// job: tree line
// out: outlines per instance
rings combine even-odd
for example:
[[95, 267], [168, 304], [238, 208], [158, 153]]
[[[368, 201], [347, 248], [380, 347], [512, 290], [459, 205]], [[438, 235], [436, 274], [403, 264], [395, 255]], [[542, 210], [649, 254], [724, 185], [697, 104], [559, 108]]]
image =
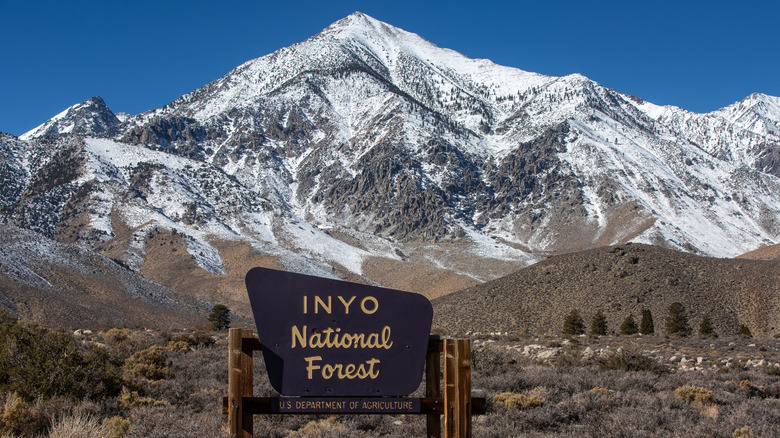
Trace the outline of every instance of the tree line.
[[[691, 335], [693, 331], [688, 320], [687, 312], [682, 304], [674, 301], [670, 306], [664, 321], [666, 334], [672, 336], [679, 336], [683, 337]], [[649, 309], [644, 309], [638, 326], [632, 315], [626, 317], [618, 329], [619, 335], [633, 335], [638, 333], [644, 335], [651, 335], [655, 333], [655, 327], [652, 314]], [[563, 320], [562, 334], [567, 336], [582, 335], [586, 332], [585, 322], [577, 309], [572, 309]], [[602, 336], [607, 335], [609, 329], [606, 317], [600, 309], [593, 315], [590, 326], [589, 335], [594, 336]], [[718, 337], [710, 317], [705, 315], [699, 325], [698, 334], [703, 337]], [[738, 335], [745, 337], [753, 337], [747, 326], [741, 324]]]

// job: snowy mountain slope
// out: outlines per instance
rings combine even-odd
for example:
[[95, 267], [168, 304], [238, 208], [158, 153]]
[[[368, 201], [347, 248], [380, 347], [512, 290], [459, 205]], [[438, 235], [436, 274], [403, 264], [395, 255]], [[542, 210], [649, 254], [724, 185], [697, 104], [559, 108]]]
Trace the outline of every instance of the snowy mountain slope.
[[0, 247], [0, 302], [14, 313], [46, 325], [64, 327], [91, 327], [97, 324], [111, 326], [141, 326], [153, 328], [175, 328], [190, 327], [199, 320], [202, 325], [211, 305], [157, 284], [127, 270], [109, 259], [81, 246], [56, 242], [29, 231], [6, 225], [0, 225], [0, 238], [3, 243]]
[[[92, 111], [78, 109], [99, 106], [92, 98], [18, 139], [3, 137], [3, 151], [14, 156], [8, 172], [22, 183], [3, 195], [3, 219], [69, 242], [76, 239], [93, 246], [114, 239], [117, 220], [135, 233], [120, 259], [136, 271], [143, 267], [147, 234], [154, 229], [175, 230], [186, 237], [188, 252], [204, 270], [222, 276], [227, 271], [215, 241], [241, 242], [280, 258], [286, 268], [322, 275], [365, 275], [366, 263], [381, 260], [424, 264], [485, 281], [550, 254], [633, 240], [722, 257], [733, 256], [780, 240], [780, 133], [780, 98], [757, 94], [710, 114], [695, 114], [676, 107], [661, 107], [602, 86], [581, 75], [545, 76], [466, 57], [358, 12], [337, 22], [307, 40], [242, 64], [225, 76], [158, 109], [112, 122], [108, 108]], [[46, 137], [67, 131], [83, 134]]]
[[27, 140], [48, 135], [57, 135], [71, 133], [77, 134], [92, 135], [98, 134], [120, 123], [120, 118], [109, 109], [101, 97], [96, 96], [67, 109], [41, 125], [22, 135], [20, 139]]

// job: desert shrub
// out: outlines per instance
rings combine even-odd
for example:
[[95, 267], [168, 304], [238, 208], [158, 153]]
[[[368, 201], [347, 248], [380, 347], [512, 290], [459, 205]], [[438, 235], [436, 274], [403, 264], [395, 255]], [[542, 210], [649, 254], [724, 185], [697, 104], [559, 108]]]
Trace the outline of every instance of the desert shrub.
[[121, 362], [134, 353], [147, 348], [150, 341], [146, 335], [135, 332], [129, 329], [124, 329], [113, 328], [101, 333], [100, 337], [108, 348], [109, 353], [111, 354], [114, 360]]
[[652, 358], [644, 355], [640, 352], [631, 349], [619, 348], [620, 349], [608, 351], [596, 358], [599, 370], [604, 371], [608, 370], [623, 371], [638, 371], [660, 373], [664, 371], [664, 366]]
[[187, 334], [170, 337], [169, 342], [185, 342], [191, 347], [210, 346], [215, 343], [215, 339], [209, 334], [204, 332], [199, 331], [189, 334]]
[[131, 338], [132, 332], [128, 329], [112, 328], [107, 331], [100, 334], [106, 344], [110, 346], [115, 346], [124, 342]]
[[121, 377], [117, 366], [104, 349], [77, 343], [72, 337], [60, 331], [52, 331], [33, 324], [26, 324], [15, 319], [4, 317], [0, 326], [0, 392], [13, 392], [29, 402], [37, 398], [47, 399], [57, 397], [67, 397], [75, 399], [111, 397], [117, 395], [121, 387]]
[[342, 434], [345, 430], [344, 425], [339, 422], [336, 417], [331, 416], [325, 419], [311, 421], [307, 423], [297, 431], [292, 431], [290, 435], [292, 437], [318, 437], [327, 433], [331, 434], [335, 432], [338, 435]]
[[608, 329], [607, 319], [603, 313], [599, 308], [593, 316], [591, 323], [590, 330], [590, 336], [606, 336]]
[[675, 389], [674, 394], [680, 399], [689, 403], [699, 402], [704, 405], [714, 404], [713, 391], [701, 387], [689, 385], [685, 385]]
[[53, 422], [49, 436], [52, 438], [117, 438], [95, 417], [88, 414], [72, 414], [56, 418]]
[[166, 347], [167, 351], [181, 351], [185, 352], [189, 351], [191, 345], [184, 341], [175, 341], [171, 340], [173, 341], [169, 341]]
[[0, 408], [0, 434], [7, 435], [14, 434], [33, 435], [43, 430], [48, 424], [44, 425], [40, 424], [40, 419], [36, 419], [31, 413], [31, 409], [30, 404], [15, 394], [7, 394], [3, 404]]
[[747, 397], [762, 397], [766, 395], [766, 387], [758, 385], [754, 385], [752, 381], [748, 379], [742, 379], [739, 384], [740, 388]]
[[667, 316], [665, 321], [666, 325], [666, 333], [671, 336], [687, 336], [691, 334], [691, 328], [688, 322], [687, 312], [682, 304], [678, 302], [675, 302], [670, 305]]
[[621, 335], [633, 335], [638, 332], [638, 328], [632, 315], [630, 315], [625, 318], [620, 327], [619, 331]]
[[734, 430], [732, 437], [737, 438], [754, 438], [754, 434], [752, 430], [749, 426], [745, 426], [741, 428], [739, 428]]
[[135, 353], [126, 360], [123, 367], [124, 371], [131, 376], [142, 377], [152, 380], [158, 380], [167, 378], [169, 373], [170, 366], [167, 360], [168, 349], [160, 346], [153, 346]]
[[583, 366], [588, 363], [583, 359], [582, 348], [579, 344], [573, 344], [566, 346], [562, 353], [555, 357], [555, 365], [562, 368]]
[[564, 319], [562, 333], [570, 336], [584, 334], [584, 322], [577, 309], [573, 309]]
[[765, 374], [776, 377], [780, 375], [780, 366], [774, 365], [766, 365], [761, 368], [761, 371]]
[[131, 425], [129, 420], [120, 416], [114, 416], [103, 420], [103, 426], [109, 434], [111, 436], [117, 438], [121, 438], [126, 436], [130, 429]]
[[153, 406], [166, 406], [170, 404], [166, 402], [161, 400], [156, 400], [149, 397], [144, 397], [140, 396], [138, 392], [129, 390], [123, 387], [122, 391], [119, 397], [121, 404], [126, 407]]
[[502, 404], [509, 408], [526, 409], [541, 406], [541, 402], [537, 396], [533, 395], [529, 396], [521, 393], [504, 392], [493, 397], [493, 404]]

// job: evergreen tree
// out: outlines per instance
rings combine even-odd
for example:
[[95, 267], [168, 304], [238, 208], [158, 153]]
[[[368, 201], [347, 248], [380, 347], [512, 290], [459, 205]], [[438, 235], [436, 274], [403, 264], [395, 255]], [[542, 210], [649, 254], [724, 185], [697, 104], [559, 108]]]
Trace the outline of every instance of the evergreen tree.
[[652, 314], [649, 309], [644, 309], [642, 313], [642, 318], [640, 323], [639, 332], [643, 335], [647, 335], [654, 334], [654, 324]]
[[687, 313], [683, 305], [679, 302], [675, 302], [670, 305], [667, 316], [665, 321], [666, 325], [666, 335], [687, 336], [691, 334], [692, 330], [688, 322]]
[[584, 334], [584, 322], [578, 311], [574, 308], [565, 318], [564, 320], [562, 333], [565, 335], [577, 335]]
[[711, 322], [709, 316], [704, 316], [699, 326], [698, 332], [700, 336], [705, 337], [709, 337], [711, 336], [716, 337], [717, 335], [715, 332], [714, 327]]
[[607, 334], [608, 326], [606, 318], [600, 308], [594, 315], [591, 322], [590, 331], [590, 336], [603, 336]]
[[632, 315], [628, 315], [624, 320], [619, 329], [621, 335], [633, 335], [638, 332], [638, 328], [634, 319]]
[[230, 320], [229, 309], [225, 305], [219, 304], [214, 305], [210, 314], [208, 317], [208, 321], [212, 323], [214, 330], [227, 330], [230, 326]]
[[748, 338], [752, 338], [752, 334], [749, 328], [745, 325], [740, 325], [740, 328], [738, 334], [741, 337]]

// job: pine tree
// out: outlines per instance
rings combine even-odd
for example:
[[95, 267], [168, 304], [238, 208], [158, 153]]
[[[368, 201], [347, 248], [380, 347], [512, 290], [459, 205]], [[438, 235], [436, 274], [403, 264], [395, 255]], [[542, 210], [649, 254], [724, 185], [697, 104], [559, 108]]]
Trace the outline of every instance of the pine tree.
[[666, 325], [666, 331], [667, 335], [687, 336], [691, 334], [692, 330], [688, 322], [687, 313], [683, 305], [679, 302], [675, 302], [670, 305], [667, 316], [665, 321]]
[[590, 328], [590, 336], [603, 336], [607, 334], [608, 327], [606, 318], [600, 308], [593, 316]]
[[577, 335], [584, 334], [584, 322], [578, 311], [574, 308], [565, 318], [564, 320], [562, 333], [565, 335]]
[[654, 334], [654, 324], [652, 314], [649, 309], [644, 309], [642, 313], [642, 318], [640, 323], [639, 332], [643, 335], [647, 335]]
[[745, 325], [740, 325], [740, 328], [738, 334], [741, 337], [748, 338], [752, 338], [752, 334], [749, 328]]
[[638, 332], [638, 328], [634, 319], [632, 315], [628, 315], [624, 320], [620, 327], [619, 331], [621, 335], [633, 335]]
[[225, 305], [219, 304], [214, 305], [210, 314], [208, 317], [208, 321], [212, 323], [214, 330], [227, 330], [230, 326], [230, 320], [229, 309]]
[[712, 336], [715, 337], [717, 336], [715, 332], [714, 327], [711, 322], [709, 316], [704, 316], [699, 326], [698, 334], [703, 337], [708, 337]]

